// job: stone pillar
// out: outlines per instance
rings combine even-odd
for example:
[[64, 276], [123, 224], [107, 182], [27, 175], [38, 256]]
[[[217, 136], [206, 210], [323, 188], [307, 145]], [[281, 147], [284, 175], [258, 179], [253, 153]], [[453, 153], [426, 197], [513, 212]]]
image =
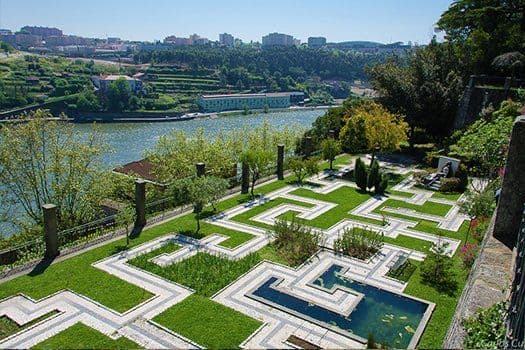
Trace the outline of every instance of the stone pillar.
[[205, 163], [201, 162], [195, 164], [196, 166], [196, 173], [198, 177], [205, 176]]
[[513, 248], [515, 244], [522, 215], [525, 199], [525, 114], [517, 118], [512, 131], [501, 192], [496, 213], [494, 232], [494, 236], [508, 247]]
[[305, 158], [306, 158], [310, 157], [313, 150], [313, 144], [312, 137], [308, 136], [307, 135], [304, 139], [304, 154]]
[[42, 207], [43, 211], [44, 227], [44, 236], [46, 248], [45, 253], [45, 258], [54, 258], [60, 254], [59, 249], [58, 235], [57, 226], [57, 207], [53, 204], [44, 204]]
[[136, 216], [135, 227], [142, 227], [146, 225], [146, 181], [142, 179], [135, 180], [135, 202]]
[[284, 144], [279, 144], [277, 147], [277, 176], [278, 180], [283, 180], [284, 178]]
[[243, 162], [242, 165], [241, 184], [241, 194], [247, 194], [249, 191], [249, 168], [247, 164]]
[[333, 139], [335, 139], [335, 130], [331, 129], [330, 131], [329, 129], [329, 137]]

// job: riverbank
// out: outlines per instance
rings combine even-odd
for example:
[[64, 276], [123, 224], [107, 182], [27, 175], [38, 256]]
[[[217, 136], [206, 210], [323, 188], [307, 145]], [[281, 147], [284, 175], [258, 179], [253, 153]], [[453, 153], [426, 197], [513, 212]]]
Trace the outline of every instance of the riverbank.
[[[69, 116], [66, 118], [59, 117], [49, 118], [50, 121], [60, 121], [76, 123], [138, 123], [186, 121], [195, 119], [206, 118], [215, 118], [227, 116], [254, 115], [287, 112], [325, 110], [338, 105], [332, 105], [330, 106], [310, 106], [306, 107], [294, 106], [287, 108], [278, 108], [266, 110], [250, 110], [247, 112], [243, 110], [238, 110], [208, 113], [190, 113], [184, 114], [180, 112], [152, 111], [122, 112], [73, 112], [65, 113]], [[5, 123], [18, 123], [25, 122], [28, 120], [14, 118], [8, 119], [0, 119], [0, 124]]]

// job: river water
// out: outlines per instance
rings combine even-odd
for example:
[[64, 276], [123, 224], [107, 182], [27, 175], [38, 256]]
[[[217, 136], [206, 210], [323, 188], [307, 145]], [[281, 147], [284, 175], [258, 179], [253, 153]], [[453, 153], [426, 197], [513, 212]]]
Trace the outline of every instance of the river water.
[[[254, 127], [261, 124], [266, 120], [270, 124], [279, 128], [297, 126], [305, 128], [309, 128], [314, 120], [327, 110], [296, 110], [295, 111], [268, 113], [257, 113], [245, 115], [226, 116], [215, 118], [206, 118], [183, 121], [148, 123], [115, 123], [99, 124], [98, 128], [103, 140], [110, 146], [112, 152], [104, 155], [104, 165], [109, 168], [143, 158], [145, 150], [152, 149], [162, 135], [168, 134], [172, 130], [180, 130], [190, 134], [200, 128], [204, 129], [206, 133], [213, 135], [222, 131], [226, 132], [245, 127]], [[91, 124], [75, 124], [74, 128], [82, 134], [89, 134], [93, 128]]]
[[[208, 134], [213, 135], [222, 131], [225, 132], [246, 127], [254, 127], [261, 124], [266, 120], [270, 124], [278, 128], [298, 126], [304, 128], [309, 128], [314, 120], [327, 110], [297, 110], [284, 112], [266, 113], [257, 113], [245, 115], [224, 116], [215, 118], [206, 118], [183, 121], [148, 123], [112, 123], [98, 124], [97, 129], [103, 139], [112, 150], [103, 156], [103, 166], [109, 170], [132, 161], [142, 159], [146, 150], [152, 149], [162, 135], [168, 134], [172, 130], [180, 130], [190, 134], [202, 127]], [[75, 124], [74, 128], [83, 136], [92, 132], [93, 128], [92, 124]], [[10, 226], [0, 223], [0, 236], [9, 236], [14, 231]], [[2, 204], [0, 198], [0, 209]]]

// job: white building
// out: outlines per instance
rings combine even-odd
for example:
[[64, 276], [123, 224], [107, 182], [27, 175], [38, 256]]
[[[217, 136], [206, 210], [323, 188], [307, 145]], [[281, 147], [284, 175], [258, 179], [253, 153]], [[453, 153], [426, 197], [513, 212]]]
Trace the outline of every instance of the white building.
[[125, 79], [128, 83], [132, 92], [135, 93], [142, 93], [143, 89], [142, 80], [134, 78], [124, 75], [103, 75], [99, 76], [91, 77], [94, 84], [101, 92], [105, 93], [108, 89], [110, 84], [115, 81], [121, 78]]

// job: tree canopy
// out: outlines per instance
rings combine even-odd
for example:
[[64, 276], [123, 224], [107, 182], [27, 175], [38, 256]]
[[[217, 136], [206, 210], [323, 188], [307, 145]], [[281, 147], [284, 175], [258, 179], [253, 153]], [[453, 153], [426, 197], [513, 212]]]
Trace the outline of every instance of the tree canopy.
[[357, 107], [350, 109], [344, 117], [346, 121], [340, 133], [340, 139], [344, 150], [354, 153], [373, 152], [377, 151], [382, 152], [392, 152], [400, 148], [400, 144], [407, 141], [407, 134], [408, 126], [403, 117], [389, 112], [382, 106], [375, 102], [369, 101]]
[[508, 52], [525, 50], [525, 3], [521, 0], [455, 0], [442, 15], [437, 24], [437, 28], [445, 32], [445, 39], [457, 45], [457, 51], [468, 66], [468, 71], [472, 73], [491, 73], [491, 63], [495, 57]]
[[[39, 110], [24, 116], [31, 119], [26, 123], [0, 129], [0, 185], [2, 202], [14, 205], [22, 209], [30, 223], [40, 225], [43, 219], [41, 206], [50, 202], [58, 207], [58, 222], [59, 228], [71, 227], [94, 219], [100, 210], [99, 205], [105, 194], [105, 177], [101, 169], [100, 158], [106, 148], [99, 138], [98, 133], [92, 133], [86, 141], [76, 134], [70, 124], [45, 121], [52, 116], [47, 112]], [[7, 219], [15, 224], [19, 219], [16, 212], [11, 212]]]

